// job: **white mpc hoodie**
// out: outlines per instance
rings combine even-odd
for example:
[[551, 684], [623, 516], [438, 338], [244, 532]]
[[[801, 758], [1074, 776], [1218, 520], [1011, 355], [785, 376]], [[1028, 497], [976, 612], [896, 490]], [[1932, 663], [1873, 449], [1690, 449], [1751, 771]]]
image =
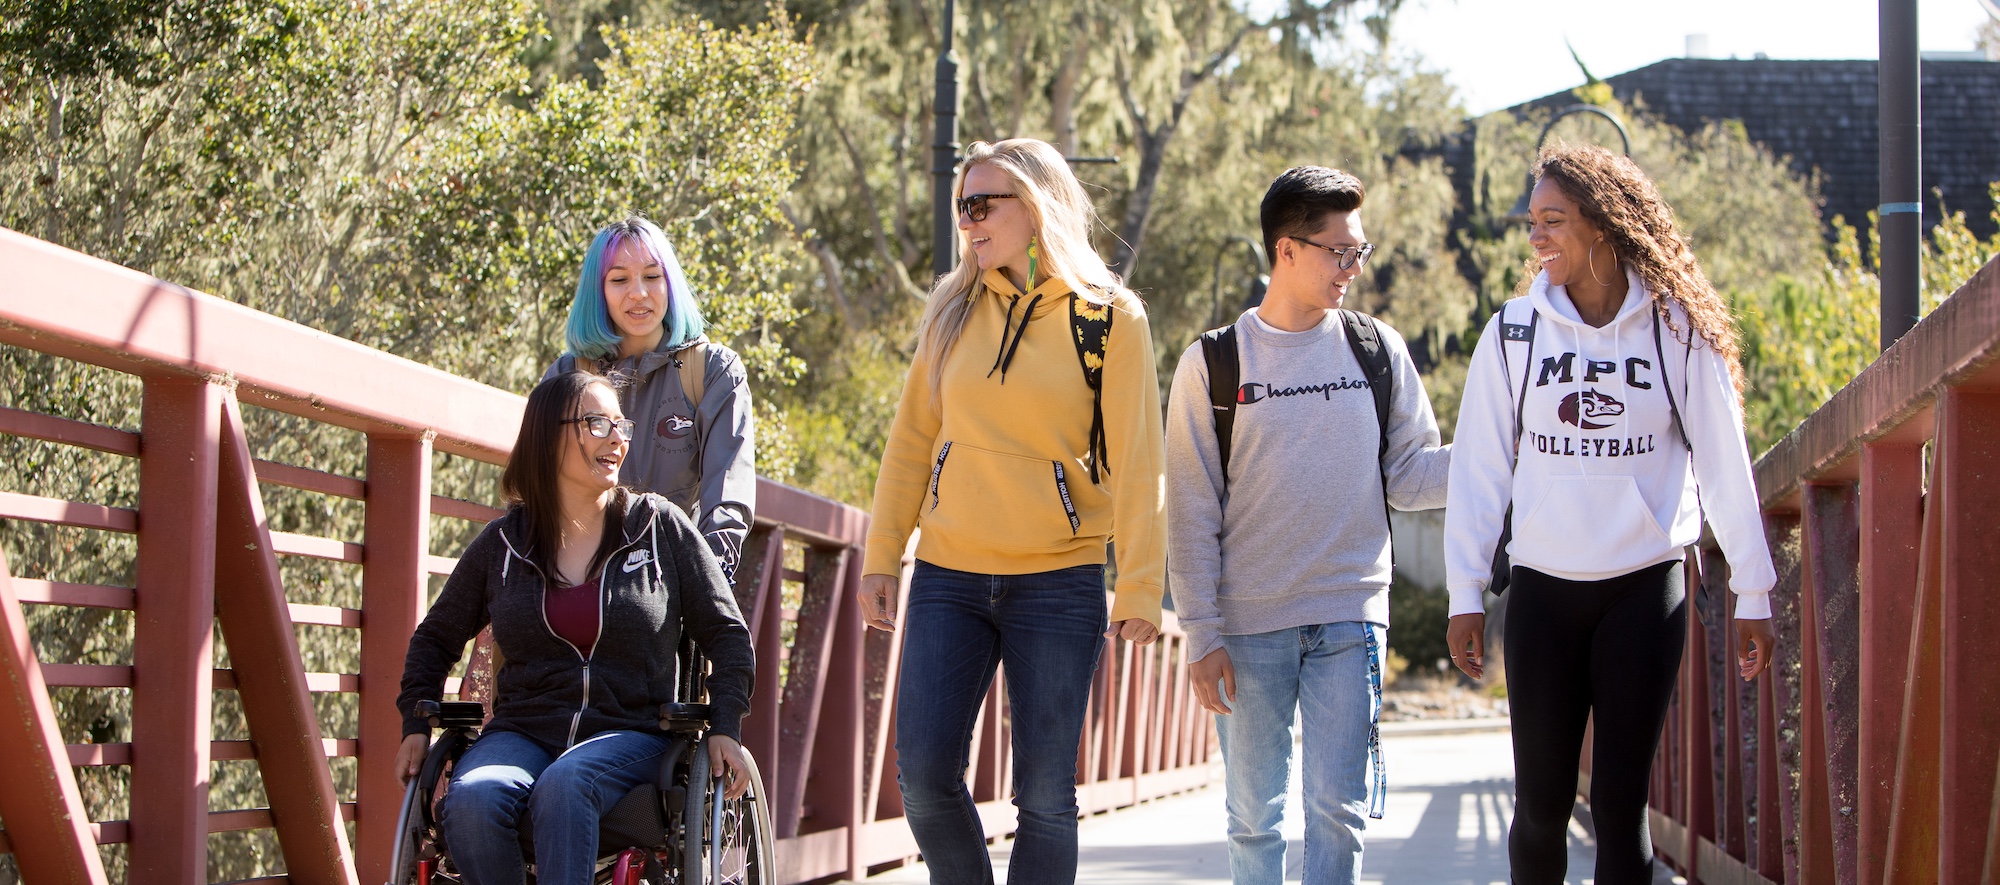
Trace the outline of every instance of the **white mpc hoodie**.
[[[1743, 430], [1742, 413], [1725, 360], [1697, 336], [1690, 350], [1688, 318], [1675, 304], [1655, 346], [1653, 300], [1638, 277], [1628, 271], [1629, 294], [1613, 321], [1600, 329], [1582, 322], [1563, 288], [1538, 275], [1527, 298], [1510, 301], [1488, 324], [1471, 358], [1455, 435], [1448, 487], [1446, 553], [1451, 616], [1480, 612], [1504, 512], [1513, 503], [1513, 535], [1508, 550], [1513, 563], [1569, 580], [1603, 580], [1683, 557], [1683, 548], [1699, 539], [1704, 511], [1731, 569], [1730, 587], [1738, 595], [1737, 618], [1770, 618], [1769, 592], [1775, 580]], [[1529, 350], [1518, 466], [1510, 465], [1524, 346]], [[1671, 385], [1695, 457], [1675, 428], [1664, 383]], [[1520, 343], [1532, 324], [1532, 341]]]

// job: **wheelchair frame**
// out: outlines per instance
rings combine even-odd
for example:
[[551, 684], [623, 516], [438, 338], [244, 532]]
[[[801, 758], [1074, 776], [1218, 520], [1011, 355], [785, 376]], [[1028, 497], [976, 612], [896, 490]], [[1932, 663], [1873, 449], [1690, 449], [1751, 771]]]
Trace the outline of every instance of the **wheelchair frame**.
[[[751, 783], [743, 798], [726, 800], [724, 782], [711, 778], [706, 743], [710, 709], [707, 704], [671, 703], [662, 707], [660, 725], [673, 736], [653, 783], [641, 785], [615, 804], [600, 822], [599, 866], [592, 881], [605, 885], [776, 885], [774, 833], [760, 770], [745, 747]], [[396, 830], [398, 835], [387, 885], [458, 885], [463, 881], [452, 867], [435, 818], [441, 785], [448, 791], [448, 771], [477, 738], [486, 718], [483, 703], [422, 701], [417, 707], [442, 734], [433, 742], [418, 775], [408, 783]], [[683, 660], [690, 662], [679, 687], [679, 697], [702, 697], [705, 661], [684, 641]], [[629, 834], [652, 819], [661, 832], [651, 840]], [[619, 841], [654, 841], [653, 845], [623, 845], [606, 854], [604, 841], [609, 835]]]

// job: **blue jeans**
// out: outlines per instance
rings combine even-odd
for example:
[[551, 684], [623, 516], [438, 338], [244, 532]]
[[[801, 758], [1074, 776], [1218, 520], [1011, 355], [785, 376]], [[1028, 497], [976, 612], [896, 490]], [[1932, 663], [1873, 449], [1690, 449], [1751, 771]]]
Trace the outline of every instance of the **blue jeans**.
[[1303, 727], [1301, 770], [1305, 810], [1304, 883], [1308, 885], [1348, 885], [1359, 880], [1366, 815], [1381, 816], [1369, 783], [1380, 770], [1379, 750], [1370, 755], [1379, 711], [1379, 666], [1387, 629], [1363, 622], [1337, 622], [1220, 638], [1234, 666], [1237, 693], [1230, 715], [1216, 716], [1226, 770], [1226, 800], [1232, 876], [1235, 885], [1277, 885], [1284, 880], [1286, 844], [1280, 832], [1292, 756], [1295, 713]]
[[899, 778], [908, 823], [936, 885], [981, 885], [994, 881], [983, 828], [965, 780], [977, 717], [998, 665], [1004, 662], [1010, 714], [1018, 828], [1009, 866], [1008, 884], [1074, 883], [1077, 860], [1076, 764], [1087, 703], [1108, 619], [1101, 564], [1028, 575], [989, 575], [960, 572], [919, 561], [912, 577], [897, 698], [897, 743]]
[[610, 731], [593, 736], [553, 759], [532, 740], [511, 732], [491, 732], [481, 737], [461, 758], [440, 809], [440, 827], [454, 863], [471, 885], [517, 885], [525, 879], [525, 864], [517, 829], [525, 814], [531, 825], [537, 880], [540, 885], [590, 885], [598, 853], [598, 834], [600, 817], [637, 785], [652, 778], [669, 740], [666, 736], [632, 731]]

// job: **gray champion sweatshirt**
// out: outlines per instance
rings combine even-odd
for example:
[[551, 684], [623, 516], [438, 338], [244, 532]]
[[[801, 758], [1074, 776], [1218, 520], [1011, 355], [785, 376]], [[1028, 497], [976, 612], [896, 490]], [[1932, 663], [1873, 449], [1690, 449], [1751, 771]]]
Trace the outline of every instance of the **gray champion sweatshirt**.
[[[1208, 374], [1199, 340], [1183, 353], [1173, 380], [1166, 424], [1170, 586], [1180, 623], [1188, 635], [1188, 660], [1199, 660], [1221, 646], [1221, 634], [1246, 635], [1318, 623], [1364, 621], [1387, 625], [1391, 556], [1374, 401], [1338, 316], [1331, 310], [1316, 328], [1296, 333], [1277, 330], [1256, 317], [1254, 308], [1238, 319], [1239, 388], [1226, 493], [1208, 388]], [[1445, 503], [1451, 446], [1442, 444], [1431, 407], [1401, 335], [1377, 322], [1391, 357], [1394, 388], [1389, 428], [1387, 501], [1401, 511], [1438, 508]]]

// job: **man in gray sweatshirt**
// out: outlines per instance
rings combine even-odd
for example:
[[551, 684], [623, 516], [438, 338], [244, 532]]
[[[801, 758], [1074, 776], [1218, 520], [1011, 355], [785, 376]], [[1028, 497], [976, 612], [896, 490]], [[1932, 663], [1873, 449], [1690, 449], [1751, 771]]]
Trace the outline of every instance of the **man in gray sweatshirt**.
[[[1170, 546], [1169, 579], [1179, 620], [1187, 633], [1194, 689], [1202, 706], [1216, 713], [1225, 761], [1231, 866], [1235, 885], [1277, 885], [1284, 879], [1285, 842], [1278, 831], [1292, 756], [1294, 718], [1302, 722], [1301, 770], [1305, 811], [1304, 883], [1311, 885], [1358, 882], [1365, 817], [1380, 817], [1386, 784], [1377, 733], [1392, 559], [1386, 505], [1407, 510], [1441, 507], [1445, 500], [1450, 446], [1442, 446], [1430, 404], [1400, 335], [1377, 321], [1337, 310], [1373, 248], [1364, 237], [1360, 209], [1366, 190], [1352, 174], [1305, 165], [1279, 175], [1265, 196], [1259, 216], [1273, 272], [1265, 300], [1234, 323], [1237, 382], [1232, 418], [1211, 402], [1209, 366], [1200, 340], [1183, 353], [1173, 382], [1166, 424]], [[1373, 334], [1388, 359], [1388, 397], [1386, 446], [1368, 373], [1350, 336], [1350, 321]], [[1231, 426], [1226, 455], [1216, 433], [1219, 415]]]

